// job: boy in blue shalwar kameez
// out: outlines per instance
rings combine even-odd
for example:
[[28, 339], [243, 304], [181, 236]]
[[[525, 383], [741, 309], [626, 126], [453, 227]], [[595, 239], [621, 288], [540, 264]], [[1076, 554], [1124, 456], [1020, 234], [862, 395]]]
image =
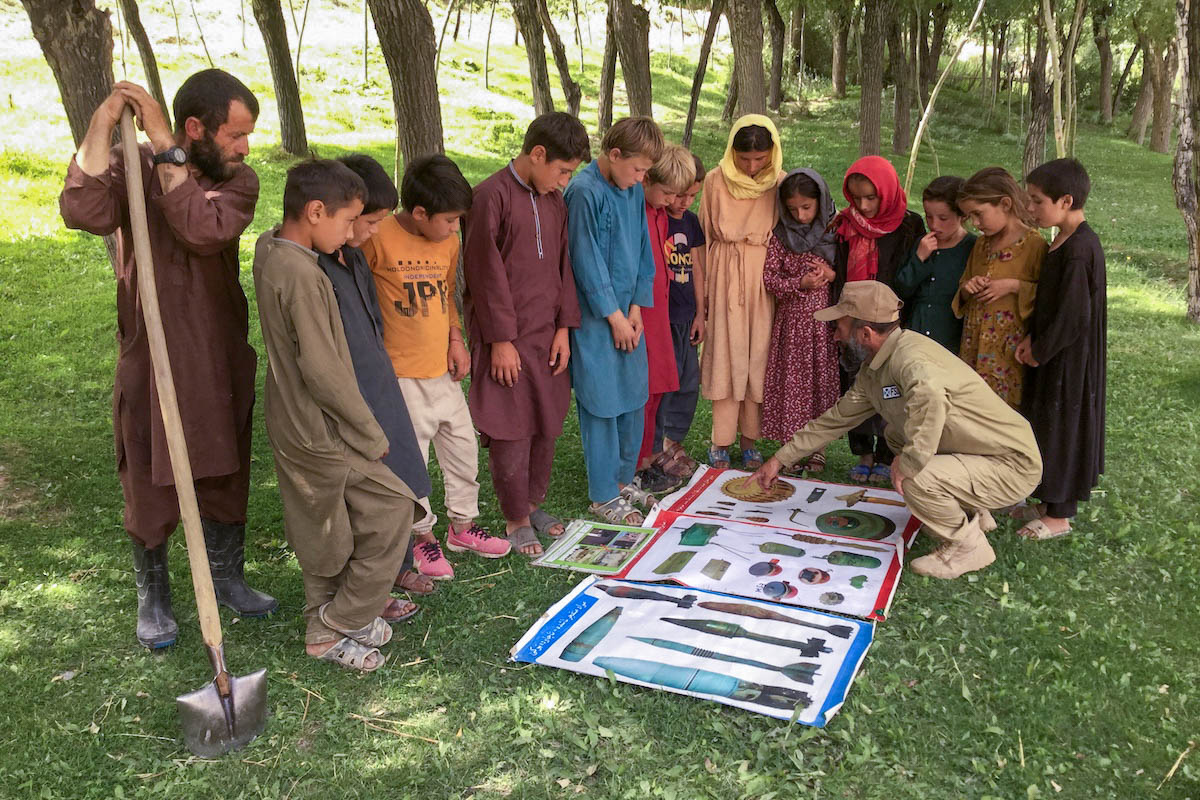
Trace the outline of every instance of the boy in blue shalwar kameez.
[[631, 503], [648, 506], [654, 499], [632, 485], [643, 432], [643, 410], [648, 398], [648, 366], [640, 308], [653, 305], [654, 260], [646, 220], [642, 178], [660, 156], [665, 144], [659, 127], [649, 118], [626, 118], [615, 123], [602, 140], [600, 157], [572, 180], [564, 194], [568, 212], [568, 245], [581, 312], [581, 325], [570, 333], [572, 356], [569, 364], [577, 405], [592, 513], [618, 524], [640, 524], [644, 518]]

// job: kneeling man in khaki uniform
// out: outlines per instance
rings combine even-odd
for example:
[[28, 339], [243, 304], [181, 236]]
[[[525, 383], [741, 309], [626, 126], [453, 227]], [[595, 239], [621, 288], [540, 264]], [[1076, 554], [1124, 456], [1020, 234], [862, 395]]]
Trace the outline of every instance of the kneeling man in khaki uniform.
[[832, 408], [803, 428], [753, 475], [764, 489], [775, 481], [781, 469], [805, 458], [877, 412], [885, 419], [887, 444], [898, 455], [891, 467], [892, 481], [926, 532], [939, 542], [934, 551], [911, 562], [913, 572], [947, 580], [984, 568], [996, 559], [985, 534], [996, 526], [988, 510], [1005, 507], [1025, 499], [1040, 481], [1043, 463], [1029, 423], [994, 393], [970, 367], [935, 341], [919, 333], [898, 328], [901, 302], [887, 285], [871, 280], [847, 283], [838, 304], [814, 313], [815, 320], [837, 322], [837, 339], [859, 355], [865, 364], [851, 387]]

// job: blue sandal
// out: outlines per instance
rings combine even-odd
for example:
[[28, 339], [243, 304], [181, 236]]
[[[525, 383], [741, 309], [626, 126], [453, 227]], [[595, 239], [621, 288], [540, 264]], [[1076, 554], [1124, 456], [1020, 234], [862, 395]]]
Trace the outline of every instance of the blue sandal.
[[869, 480], [872, 484], [879, 485], [891, 485], [891, 473], [889, 465], [881, 464], [876, 464], [871, 468]]
[[731, 465], [728, 449], [725, 447], [718, 447], [714, 445], [710, 447], [707, 457], [708, 464], [712, 467], [718, 469], [728, 469]]
[[863, 464], [857, 464], [849, 470], [849, 479], [856, 483], [867, 483], [872, 473], [872, 468]]
[[742, 465], [745, 470], [752, 471], [756, 470], [762, 466], [763, 462], [763, 456], [756, 448], [752, 447], [742, 450]]

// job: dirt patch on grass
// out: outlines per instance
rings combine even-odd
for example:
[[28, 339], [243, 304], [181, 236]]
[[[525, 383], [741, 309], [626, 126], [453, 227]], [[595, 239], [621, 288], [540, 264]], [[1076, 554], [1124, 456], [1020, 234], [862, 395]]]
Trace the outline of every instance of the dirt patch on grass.
[[8, 469], [4, 464], [0, 464], [0, 520], [13, 520], [23, 515], [28, 508], [34, 504], [37, 495], [29, 488], [14, 486]]

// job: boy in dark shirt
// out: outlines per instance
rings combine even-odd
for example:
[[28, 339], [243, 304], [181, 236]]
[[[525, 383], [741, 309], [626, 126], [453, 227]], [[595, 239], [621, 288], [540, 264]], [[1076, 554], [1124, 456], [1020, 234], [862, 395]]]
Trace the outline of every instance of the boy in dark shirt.
[[668, 309], [680, 388], [663, 396], [656, 418], [656, 452], [661, 452], [671, 458], [666, 471], [671, 474], [691, 475], [698, 463], [686, 453], [682, 444], [691, 426], [699, 396], [700, 382], [698, 347], [704, 338], [706, 314], [705, 283], [705, 238], [697, 215], [690, 209], [701, 189], [706, 172], [701, 159], [693, 154], [695, 178], [688, 190], [678, 194], [668, 209], [667, 269], [670, 275]]

